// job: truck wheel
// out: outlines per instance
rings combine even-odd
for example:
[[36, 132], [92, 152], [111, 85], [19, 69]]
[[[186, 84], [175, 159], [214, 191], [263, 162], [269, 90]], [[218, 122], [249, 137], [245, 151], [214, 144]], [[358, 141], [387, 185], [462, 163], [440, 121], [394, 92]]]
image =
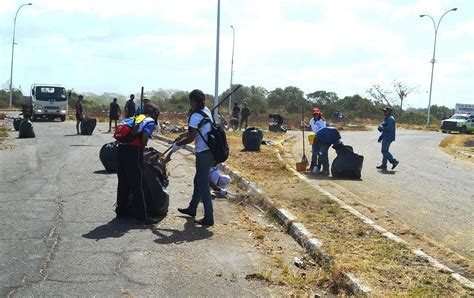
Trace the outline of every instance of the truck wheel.
[[466, 134], [466, 126], [463, 126], [461, 129], [460, 133], [462, 134]]
[[66, 120], [66, 116], [61, 116], [60, 118], [61, 122], [64, 122]]
[[447, 131], [446, 130], [442, 130], [442, 133], [447, 133]]

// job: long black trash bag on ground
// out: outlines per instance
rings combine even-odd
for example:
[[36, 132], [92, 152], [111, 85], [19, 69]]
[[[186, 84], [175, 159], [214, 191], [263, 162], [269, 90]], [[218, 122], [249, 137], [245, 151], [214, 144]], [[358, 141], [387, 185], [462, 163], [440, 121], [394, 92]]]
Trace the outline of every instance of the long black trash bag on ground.
[[81, 134], [84, 135], [92, 135], [93, 132], [96, 126], [96, 124], [97, 120], [94, 118], [85, 118], [81, 123]]
[[111, 142], [103, 145], [100, 151], [99, 156], [100, 159], [106, 170], [110, 172], [117, 172], [118, 165], [116, 164], [118, 163], [117, 158], [118, 146], [115, 142]]
[[360, 155], [353, 152], [353, 147], [341, 144], [332, 146], [336, 151], [337, 156], [333, 161], [331, 167], [331, 175], [336, 178], [361, 179], [361, 171], [362, 171], [364, 156]]
[[168, 212], [169, 202], [169, 195], [166, 188], [168, 187], [169, 182], [165, 167], [161, 164], [152, 162], [160, 153], [153, 148], [148, 147], [144, 149], [144, 187], [146, 191], [145, 195], [148, 212], [151, 217], [165, 216]]
[[25, 119], [20, 123], [19, 132], [19, 138], [35, 138], [35, 134], [33, 129], [33, 125], [31, 121], [29, 119]]

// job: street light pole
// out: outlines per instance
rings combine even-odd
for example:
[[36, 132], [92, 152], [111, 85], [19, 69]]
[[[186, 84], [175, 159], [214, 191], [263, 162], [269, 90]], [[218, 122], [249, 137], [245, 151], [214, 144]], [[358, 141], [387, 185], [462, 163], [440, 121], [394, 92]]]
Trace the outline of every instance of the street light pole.
[[444, 13], [441, 17], [436, 26], [435, 20], [429, 15], [422, 14], [420, 17], [425, 17], [425, 16], [429, 17], [432, 21], [435, 33], [434, 37], [434, 41], [433, 56], [431, 61], [432, 65], [429, 95], [429, 102], [427, 112], [427, 121], [426, 126], [428, 127], [430, 123], [430, 111], [431, 105], [432, 87], [434, 70], [435, 58], [436, 47], [437, 39], [437, 34], [439, 27], [441, 21], [446, 14], [452, 11], [456, 11], [458, 9], [456, 8], [452, 8]]
[[11, 68], [9, 89], [10, 93], [9, 98], [9, 107], [11, 110], [12, 106], [12, 101], [13, 95], [12, 82], [13, 70], [14, 52], [15, 38], [16, 26], [16, 22], [17, 16], [21, 8], [24, 6], [32, 5], [32, 3], [25, 3], [27, 4], [22, 4], [17, 10], [16, 14], [15, 14], [13, 31], [12, 46], [11, 64]]
[[[232, 28], [233, 34], [232, 54], [231, 64], [231, 68], [230, 85], [230, 92], [232, 92], [233, 74], [234, 53], [235, 37], [235, 30], [233, 26], [231, 25], [230, 27]], [[231, 110], [232, 112], [232, 96], [230, 96], [229, 99], [229, 113], [230, 117], [232, 115]]]
[[[215, 87], [214, 102], [214, 106], [217, 106], [218, 102], [218, 87], [219, 67], [219, 45], [220, 25], [220, 0], [218, 0], [217, 15], [217, 20], [216, 49], [216, 58], [215, 79]], [[216, 108], [215, 111], [214, 116], [213, 114], [214, 119], [219, 119], [218, 116], [218, 108]]]

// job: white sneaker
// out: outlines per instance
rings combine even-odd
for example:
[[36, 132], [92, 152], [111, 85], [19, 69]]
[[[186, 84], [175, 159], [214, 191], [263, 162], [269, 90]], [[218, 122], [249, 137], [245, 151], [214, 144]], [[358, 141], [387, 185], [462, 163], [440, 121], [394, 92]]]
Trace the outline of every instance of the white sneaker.
[[314, 174], [315, 174], [319, 173], [320, 169], [319, 170], [319, 166], [314, 166], [312, 172]]

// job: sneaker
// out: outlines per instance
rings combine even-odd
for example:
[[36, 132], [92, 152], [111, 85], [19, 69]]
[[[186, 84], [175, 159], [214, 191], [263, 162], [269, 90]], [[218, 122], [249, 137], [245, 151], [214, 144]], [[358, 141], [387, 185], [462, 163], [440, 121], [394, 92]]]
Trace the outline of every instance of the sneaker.
[[195, 217], [196, 215], [196, 211], [191, 210], [188, 206], [188, 208], [178, 208], [178, 211], [183, 214], [188, 215], [192, 217]]
[[380, 166], [376, 166], [377, 169], [386, 170], [387, 168], [387, 167], [383, 165], [378, 165]]
[[395, 160], [392, 164], [391, 170], [392, 169], [393, 170], [394, 169], [398, 166], [399, 162], [400, 161]]
[[212, 220], [208, 220], [204, 218], [203, 218], [199, 220], [197, 220], [193, 221], [197, 224], [205, 226], [212, 226], [214, 225], [214, 221]]

